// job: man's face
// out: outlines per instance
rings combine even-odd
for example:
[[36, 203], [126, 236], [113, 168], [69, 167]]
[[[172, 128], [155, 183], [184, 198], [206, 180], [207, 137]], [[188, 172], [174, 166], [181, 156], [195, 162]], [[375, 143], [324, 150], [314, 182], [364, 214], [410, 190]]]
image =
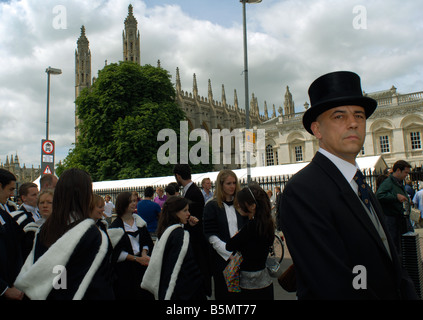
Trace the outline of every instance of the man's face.
[[364, 108], [360, 106], [350, 105], [352, 106], [341, 106], [330, 109], [318, 116], [315, 122], [312, 123], [311, 128], [314, 134], [319, 141], [321, 147], [327, 151], [355, 165], [355, 159], [358, 153], [360, 152], [364, 142], [366, 131], [366, 118]]
[[210, 180], [205, 180], [202, 186], [204, 188], [202, 189], [209, 190], [210, 190], [212, 185]]
[[182, 186], [181, 177], [179, 174], [175, 174], [175, 179], [178, 185], [178, 186]]
[[0, 203], [5, 204], [6, 204], [8, 198], [13, 196], [16, 186], [16, 182], [14, 181], [12, 181], [3, 188], [0, 184]]
[[27, 195], [22, 195], [22, 199], [23, 203], [27, 204], [36, 208], [37, 204], [38, 188], [34, 187], [32, 187], [28, 189], [28, 191]]
[[401, 171], [402, 170], [398, 169], [397, 170], [395, 174], [396, 178], [401, 181], [402, 181], [408, 176], [410, 172], [410, 168], [406, 167], [405, 169]]

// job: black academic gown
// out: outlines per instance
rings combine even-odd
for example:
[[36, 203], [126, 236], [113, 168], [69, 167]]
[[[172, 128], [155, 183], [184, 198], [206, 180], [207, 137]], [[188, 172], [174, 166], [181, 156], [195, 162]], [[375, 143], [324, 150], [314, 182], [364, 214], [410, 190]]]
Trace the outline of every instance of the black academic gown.
[[[150, 300], [154, 299], [153, 295], [140, 287], [143, 276], [147, 267], [140, 264], [137, 261], [124, 261], [115, 263], [114, 291], [117, 299], [120, 300]], [[148, 246], [149, 250], [148, 256], [151, 256], [154, 245], [145, 223], [138, 215], [134, 215], [135, 219], [142, 222], [137, 224], [139, 231], [139, 240], [140, 252], [144, 246]], [[126, 232], [118, 244], [115, 246], [113, 254], [113, 261], [116, 261], [122, 251], [128, 252], [129, 255], [134, 255], [129, 236]], [[124, 229], [124, 225], [123, 220], [118, 216], [111, 225], [109, 229], [118, 228]]]
[[[4, 292], [8, 287], [11, 288], [23, 264], [21, 244], [18, 240], [20, 231], [8, 212], [4, 209], [4, 205], [0, 204], [0, 294]], [[0, 300], [3, 298], [0, 295]]]

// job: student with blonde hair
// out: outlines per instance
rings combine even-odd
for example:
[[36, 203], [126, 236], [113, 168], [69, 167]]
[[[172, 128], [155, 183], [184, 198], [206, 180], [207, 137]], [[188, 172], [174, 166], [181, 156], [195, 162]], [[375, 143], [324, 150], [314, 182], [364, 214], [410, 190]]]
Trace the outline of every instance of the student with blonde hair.
[[229, 293], [227, 289], [226, 283], [222, 272], [228, 263], [231, 256], [232, 252], [226, 250], [226, 242], [237, 233], [240, 228], [244, 225], [246, 218], [241, 216], [235, 208], [237, 207], [236, 202], [235, 195], [240, 189], [239, 181], [235, 173], [231, 170], [224, 169], [219, 172], [215, 183], [216, 187], [213, 199], [208, 201], [204, 209], [203, 222], [205, 235], [212, 248], [211, 261], [212, 259], [211, 267], [214, 281], [215, 291], [215, 296], [216, 300], [224, 300], [237, 298], [236, 293]]

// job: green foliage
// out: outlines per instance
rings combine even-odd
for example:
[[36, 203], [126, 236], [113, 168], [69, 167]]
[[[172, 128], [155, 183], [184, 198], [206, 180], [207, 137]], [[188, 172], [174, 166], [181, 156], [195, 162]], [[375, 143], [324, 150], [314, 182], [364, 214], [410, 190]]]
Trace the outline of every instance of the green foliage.
[[[104, 67], [99, 73], [97, 79], [89, 90], [83, 90], [76, 101], [77, 109], [77, 114], [81, 121], [79, 128], [80, 135], [75, 146], [69, 153], [62, 165], [57, 168], [58, 174], [67, 168], [74, 167], [86, 170], [91, 174], [93, 181], [97, 181], [172, 175], [172, 165], [161, 165], [157, 160], [157, 150], [163, 142], [157, 141], [157, 135], [160, 130], [166, 128], [172, 129], [179, 135], [180, 121], [185, 120], [185, 115], [175, 101], [175, 91], [170, 79], [170, 75], [166, 70], [148, 65], [143, 66], [130, 62], [121, 62], [117, 64], [111, 64]], [[193, 172], [210, 168], [207, 166], [195, 166]]]

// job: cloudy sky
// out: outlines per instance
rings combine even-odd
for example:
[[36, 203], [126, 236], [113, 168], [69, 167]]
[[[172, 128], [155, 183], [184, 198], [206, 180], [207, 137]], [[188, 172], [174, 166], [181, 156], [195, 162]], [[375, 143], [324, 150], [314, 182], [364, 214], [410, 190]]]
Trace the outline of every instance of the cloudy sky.
[[[141, 36], [141, 63], [156, 65], [157, 61], [174, 76], [179, 66], [183, 90], [191, 92], [193, 75], [196, 74], [200, 95], [207, 96], [207, 82], [211, 80], [215, 100], [221, 100], [221, 88], [224, 83], [227, 101], [233, 105], [233, 93], [236, 88], [240, 105], [244, 106], [243, 48], [242, 35], [242, 4], [237, 0], [42, 0], [0, 0], [0, 160], [3, 164], [8, 156], [18, 153], [21, 163], [28, 167], [40, 165], [40, 146], [46, 132], [46, 108], [47, 76], [44, 70], [49, 66], [62, 69], [62, 75], [51, 77], [50, 114], [50, 138], [56, 141], [56, 162], [65, 158], [74, 141], [75, 49], [81, 26], [85, 25], [92, 55], [92, 76], [103, 67], [106, 59], [110, 63], [122, 60], [122, 31], [130, 2], [133, 6]], [[249, 79], [249, 92], [257, 97], [262, 113], [265, 100], [270, 111], [274, 103], [277, 110], [282, 104], [287, 85], [294, 98], [297, 113], [303, 111], [303, 105], [308, 99], [307, 92], [309, 84], [320, 75], [337, 70], [353, 70], [361, 76], [363, 89], [367, 92], [389, 89], [393, 84], [400, 93], [423, 91], [423, 21], [421, 17], [423, 1], [375, 0], [264, 0], [259, 4], [247, 4]]]

